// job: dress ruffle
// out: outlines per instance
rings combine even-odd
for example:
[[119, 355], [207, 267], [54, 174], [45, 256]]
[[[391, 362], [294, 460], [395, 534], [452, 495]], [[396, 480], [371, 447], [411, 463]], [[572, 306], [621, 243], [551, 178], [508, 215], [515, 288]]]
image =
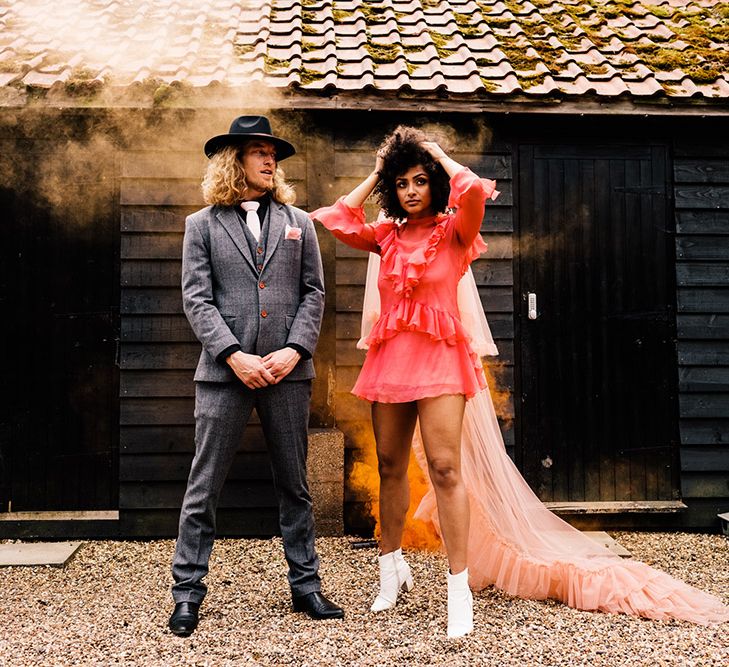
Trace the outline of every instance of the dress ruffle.
[[367, 340], [368, 347], [374, 347], [403, 331], [416, 331], [428, 335], [431, 340], [442, 340], [452, 345], [462, 342], [470, 342], [470, 336], [458, 319], [450, 313], [411, 299], [402, 299], [388, 312], [382, 314], [373, 328]]
[[[353, 390], [354, 394], [367, 400], [388, 403], [407, 402], [447, 394], [463, 394], [469, 399], [486, 386], [480, 358], [471, 345], [471, 337], [458, 318], [448, 312], [411, 299], [400, 299], [389, 312], [382, 314], [366, 340], [366, 347], [372, 352], [367, 356], [363, 369]], [[428, 347], [437, 344], [447, 347], [436, 354], [434, 347], [429, 348], [436, 358], [444, 359], [447, 354], [450, 371], [455, 374], [437, 373], [435, 377], [427, 377], [421, 372], [417, 382], [393, 379], [407, 377], [407, 367], [398, 368], [401, 359], [412, 359], [414, 349], [423, 349], [421, 340], [429, 340]], [[388, 356], [381, 358], [377, 353], [377, 348], [386, 341], [402, 349], [390, 350]], [[406, 341], [404, 337], [409, 335], [414, 336]]]
[[[729, 618], [727, 607], [714, 597], [641, 562], [614, 556], [595, 556], [589, 566], [579, 566], [565, 549], [562, 560], [543, 561], [532, 557], [501, 537], [493, 527], [490, 520], [479, 511], [473, 501], [470, 508], [478, 514], [470, 522], [479, 526], [478, 546], [469, 543], [468, 561], [470, 574], [469, 585], [476, 591], [492, 585], [509, 594], [523, 598], [540, 600], [555, 599], [576, 609], [626, 614], [659, 620], [677, 619], [705, 625], [727, 622]], [[434, 494], [431, 489], [423, 499], [414, 518], [438, 524], [437, 511]]]
[[359, 249], [372, 252], [377, 252], [376, 237], [381, 236], [397, 226], [393, 221], [385, 220], [370, 224], [366, 223], [365, 213], [363, 207], [350, 207], [344, 201], [345, 197], [340, 197], [333, 205], [318, 209], [310, 214], [311, 218], [320, 222], [340, 240], [350, 246]]
[[361, 226], [366, 224], [366, 219], [364, 209], [360, 207], [351, 207], [344, 203], [344, 197], [340, 197], [332, 206], [321, 208], [310, 215], [320, 221], [329, 231], [338, 232], [342, 235], [351, 237], [355, 239], [359, 237]]
[[500, 193], [496, 188], [496, 182], [490, 179], [480, 178], [468, 169], [463, 169], [455, 174], [451, 179], [450, 183], [451, 187], [449, 196], [448, 207], [452, 209], [460, 207], [463, 197], [473, 189], [480, 189], [482, 197], [482, 205], [489, 199], [494, 200], [498, 197]]
[[376, 238], [381, 249], [382, 267], [383, 277], [392, 282], [394, 293], [406, 297], [410, 297], [414, 288], [418, 285], [422, 276], [437, 254], [437, 246], [445, 235], [448, 217], [442, 215], [426, 243], [416, 249], [404, 260], [397, 248], [397, 225], [385, 223], [381, 225], [375, 230]]
[[[473, 191], [479, 192], [481, 199], [481, 205], [484, 206], [487, 200], [494, 200], [501, 194], [496, 188], [496, 182], [489, 179], [480, 178], [468, 169], [464, 169], [455, 174], [450, 181], [451, 187], [448, 204], [449, 208], [459, 208], [465, 195], [473, 196]], [[480, 234], [476, 234], [475, 238], [467, 249], [460, 268], [461, 276], [466, 271], [472, 262], [487, 250], [487, 245], [483, 240]]]
[[480, 573], [491, 572], [494, 576], [472, 580], [470, 585], [478, 591], [491, 584], [510, 594], [524, 598], [539, 599], [556, 599], [577, 609], [610, 613], [621, 613], [660, 620], [677, 619], [703, 624], [727, 622], [727, 609], [717, 599], [639, 561], [604, 558], [596, 560], [594, 570], [581, 567], [567, 560], [548, 563], [533, 561], [494, 533], [489, 547], [468, 563], [470, 568]]
[[477, 234], [474, 240], [466, 251], [461, 268], [460, 275], [462, 275], [466, 272], [473, 261], [488, 250], [488, 246], [480, 234]]
[[[458, 340], [458, 333], [453, 333], [454, 344], [443, 338], [433, 338], [430, 334], [414, 329], [401, 328], [397, 333], [389, 332], [385, 335], [392, 336], [381, 342], [383, 346], [374, 345], [370, 347], [361, 372], [352, 390], [353, 394], [368, 401], [386, 403], [402, 403], [445, 394], [462, 394], [469, 398], [481, 391], [486, 386], [484, 375], [478, 357], [466, 340]], [[440, 365], [427, 365], [417, 370], [417, 379], [412, 380], [415, 358], [426, 359], [434, 358], [440, 361]], [[447, 335], [447, 330], [439, 333]], [[379, 354], [384, 350], [388, 354]]]

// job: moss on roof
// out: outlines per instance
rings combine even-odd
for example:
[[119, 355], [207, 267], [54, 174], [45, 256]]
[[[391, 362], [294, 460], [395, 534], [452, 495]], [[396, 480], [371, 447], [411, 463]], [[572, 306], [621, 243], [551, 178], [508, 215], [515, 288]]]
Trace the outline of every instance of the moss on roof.
[[455, 49], [446, 46], [451, 40], [450, 36], [443, 35], [434, 30], [430, 30], [429, 34], [438, 54], [438, 57], [442, 60], [447, 58], [455, 53]]
[[300, 69], [299, 74], [301, 82], [304, 85], [323, 79], [326, 76], [320, 72], [305, 67]]
[[401, 51], [398, 46], [393, 44], [387, 45], [381, 45], [368, 42], [365, 46], [374, 63], [379, 64], [385, 64], [394, 62]]
[[280, 59], [271, 56], [267, 54], [264, 57], [264, 65], [266, 73], [271, 73], [278, 69], [284, 68], [288, 68], [290, 65], [290, 60]]
[[[645, 4], [631, 0], [584, 0], [578, 4], [559, 4], [553, 0], [533, 0], [529, 3], [516, 0], [503, 0], [504, 11], [495, 15], [489, 15], [498, 5], [478, 2], [484, 19], [491, 28], [495, 28], [500, 46], [521, 79], [526, 77], [519, 70], [533, 71], [535, 58], [525, 56], [526, 40], [551, 72], [558, 73], [573, 53], [585, 53], [594, 48], [603, 53], [609, 62], [613, 57], [612, 50], [620, 50], [621, 56], [632, 54], [649, 69], [655, 72], [680, 70], [697, 83], [711, 83], [729, 70], [729, 3], [719, 3], [709, 8], [691, 1], [681, 8], [667, 4]], [[577, 63], [587, 74], [609, 72], [604, 64], [598, 69]], [[653, 16], [659, 29], [653, 28], [653, 23], [641, 21], [637, 38], [635, 20], [642, 20]], [[622, 16], [630, 20], [628, 24], [614, 25]], [[532, 5], [542, 11], [533, 12]]]
[[[201, 23], [182, 16], [175, 18], [189, 49], [161, 45], [157, 56], [144, 64], [129, 56], [120, 67], [97, 61], [93, 40], [59, 41], [56, 47], [38, 38], [29, 22], [11, 14], [2, 20], [7, 43], [0, 55], [0, 71], [6, 84], [29, 97], [37, 90], [59, 89], [82, 102], [113, 79], [115, 90], [138, 86], [139, 77], [157, 77], [153, 87], [143, 90], [159, 104], [177, 104], [176, 81], [198, 89], [216, 82], [236, 86], [264, 70], [266, 86], [287, 87], [296, 71], [302, 86], [344, 71], [348, 80], [342, 89], [352, 91], [374, 70], [373, 89], [386, 91], [409, 82], [405, 70], [417, 84], [418, 94], [476, 95], [493, 91], [503, 95], [577, 96], [584, 86], [574, 84], [579, 77], [588, 77], [597, 97], [612, 98], [624, 94], [646, 97], [660, 92], [692, 101], [724, 102], [729, 99], [729, 2], [718, 0], [533, 0], [418, 0], [406, 9], [392, 0], [304, 0], [263, 9], [246, 8], [236, 31], [221, 31], [221, 24], [212, 9], [214, 0], [200, 0], [201, 11], [210, 13]], [[128, 15], [113, 2], [102, 11], [108, 24], [118, 28], [125, 41], [118, 44], [109, 36], [108, 53], [146, 44], [151, 33], [146, 26], [130, 25]], [[70, 10], [58, 18], [60, 27], [75, 25], [85, 9]], [[475, 68], [484, 83], [482, 88], [473, 74]], [[51, 0], [38, 0], [39, 10]], [[384, 67], [397, 61], [398, 67]]]
[[382, 23], [386, 18], [385, 14], [389, 6], [385, 5], [378, 5], [378, 6], [363, 2], [361, 6], [358, 9], [363, 15], [367, 23]]
[[342, 23], [351, 18], [354, 14], [354, 10], [347, 10], [333, 9], [332, 14], [333, 18], [336, 23]]
[[472, 36], [479, 36], [483, 31], [477, 23], [472, 23], [472, 16], [468, 14], [461, 14], [454, 12], [454, 17], [460, 33], [465, 37]]

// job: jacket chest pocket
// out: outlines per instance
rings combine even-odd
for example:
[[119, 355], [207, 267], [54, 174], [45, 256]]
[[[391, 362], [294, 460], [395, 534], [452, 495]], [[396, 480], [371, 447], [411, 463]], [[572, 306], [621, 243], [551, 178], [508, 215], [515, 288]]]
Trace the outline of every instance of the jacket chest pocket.
[[284, 240], [280, 242], [275, 252], [272, 257], [272, 264], [277, 265], [275, 270], [283, 270], [289, 275], [298, 275], [300, 271], [302, 255], [302, 246], [301, 241]]

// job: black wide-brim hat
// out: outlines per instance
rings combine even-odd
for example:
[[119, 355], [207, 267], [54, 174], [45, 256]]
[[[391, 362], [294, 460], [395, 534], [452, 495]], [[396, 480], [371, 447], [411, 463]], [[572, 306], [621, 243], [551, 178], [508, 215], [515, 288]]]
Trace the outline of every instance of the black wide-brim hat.
[[281, 161], [295, 154], [295, 148], [287, 141], [273, 135], [269, 120], [264, 116], [243, 115], [235, 118], [231, 124], [229, 133], [216, 136], [208, 140], [204, 146], [204, 151], [209, 159], [223, 147], [230, 145], [238, 145], [253, 139], [260, 139], [271, 142], [276, 147], [276, 161]]

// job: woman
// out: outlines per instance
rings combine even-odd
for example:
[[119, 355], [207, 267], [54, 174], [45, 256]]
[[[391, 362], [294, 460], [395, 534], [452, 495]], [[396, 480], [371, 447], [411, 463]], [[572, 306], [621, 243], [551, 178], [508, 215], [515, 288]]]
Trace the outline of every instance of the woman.
[[[493, 584], [512, 594], [539, 599], [554, 597], [579, 608], [628, 613], [656, 618], [676, 617], [705, 623], [729, 620], [729, 609], [712, 597], [635, 561], [622, 561], [548, 511], [529, 488], [506, 454], [479, 358], [472, 346], [473, 338], [463, 325], [464, 308], [459, 303], [459, 282], [473, 259], [486, 249], [479, 233], [485, 201], [498, 195], [493, 181], [478, 178], [414, 128], [399, 127], [386, 139], [377, 154], [375, 170], [346, 197], [311, 214], [343, 242], [380, 256], [378, 282], [381, 312], [365, 341], [368, 353], [352, 393], [371, 402], [380, 477], [380, 590], [371, 610], [380, 611], [394, 606], [399, 591], [412, 589], [413, 580], [400, 548], [409, 497], [407, 470], [411, 442], [415, 443], [419, 462], [426, 463], [433, 489], [422, 501], [416, 516], [433, 521], [442, 535], [448, 557], [448, 637], [459, 637], [473, 630], [472, 603], [468, 580], [477, 589]], [[374, 190], [386, 218], [371, 225], [366, 224], [362, 204]], [[413, 439], [417, 420], [421, 437]]]

